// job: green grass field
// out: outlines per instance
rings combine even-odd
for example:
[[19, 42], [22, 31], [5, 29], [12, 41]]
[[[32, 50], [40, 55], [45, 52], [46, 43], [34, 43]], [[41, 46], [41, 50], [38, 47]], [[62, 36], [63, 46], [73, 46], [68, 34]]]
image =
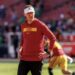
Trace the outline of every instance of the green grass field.
[[[0, 75], [17, 75], [17, 71], [18, 63], [16, 62], [0, 62]], [[44, 64], [43, 67], [42, 75], [48, 75], [48, 71], [47, 70], [48, 64]], [[62, 75], [62, 74], [59, 68], [57, 66], [54, 70], [54, 75]], [[70, 63], [68, 68], [74, 71], [75, 69], [75, 63], [71, 64]], [[29, 72], [28, 75], [31, 75]]]

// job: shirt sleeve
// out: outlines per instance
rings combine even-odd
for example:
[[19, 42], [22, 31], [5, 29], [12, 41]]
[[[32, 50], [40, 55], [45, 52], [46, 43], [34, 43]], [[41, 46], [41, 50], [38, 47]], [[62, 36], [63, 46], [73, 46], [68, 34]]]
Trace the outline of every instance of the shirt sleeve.
[[21, 24], [20, 29], [21, 27], [21, 33], [20, 44], [19, 43], [20, 47], [23, 46], [23, 36], [22, 29], [23, 29]]
[[55, 41], [56, 41], [56, 37], [55, 36], [49, 28], [43, 23], [42, 22], [40, 26], [42, 27], [40, 27], [42, 32], [45, 36], [47, 36], [50, 41], [50, 47], [49, 45], [50, 49], [53, 49]]

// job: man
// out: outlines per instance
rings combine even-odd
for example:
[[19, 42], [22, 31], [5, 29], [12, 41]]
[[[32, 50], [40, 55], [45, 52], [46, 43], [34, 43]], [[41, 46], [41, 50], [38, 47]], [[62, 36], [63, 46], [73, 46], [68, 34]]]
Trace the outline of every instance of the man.
[[[20, 48], [19, 52], [20, 56], [20, 60], [18, 70], [18, 75], [27, 75], [28, 72], [31, 71], [31, 74], [34, 75], [41, 75], [42, 65], [42, 59], [45, 58], [46, 53], [44, 51], [44, 45], [43, 43], [44, 39], [44, 35], [46, 36], [51, 40], [50, 49], [52, 49], [55, 41], [56, 39], [54, 35], [48, 28], [44, 23], [39, 20], [35, 18], [35, 12], [34, 8], [30, 5], [27, 5], [25, 9], [24, 10], [24, 15], [26, 18], [26, 22], [25, 22], [21, 25], [22, 37]], [[42, 53], [42, 56], [39, 55]]]
[[[67, 69], [67, 60], [69, 60], [72, 64], [73, 59], [65, 54], [63, 50], [63, 49], [60, 44], [56, 41], [52, 50], [48, 50], [50, 51], [52, 56], [51, 57], [49, 60], [49, 65], [48, 69], [49, 75], [55, 75], [53, 73], [53, 69], [56, 68], [54, 67], [58, 65], [61, 69], [63, 74], [66, 75], [75, 75], [75, 72], [72, 72]], [[47, 42], [48, 40], [48, 45], [50, 43], [48, 39]]]

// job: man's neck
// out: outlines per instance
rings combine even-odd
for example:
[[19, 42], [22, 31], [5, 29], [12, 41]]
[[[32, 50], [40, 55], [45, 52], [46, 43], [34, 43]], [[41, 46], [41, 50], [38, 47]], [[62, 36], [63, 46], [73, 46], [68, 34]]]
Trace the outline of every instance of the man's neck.
[[26, 21], [29, 23], [27, 24], [31, 24], [34, 20], [34, 18], [31, 20]]

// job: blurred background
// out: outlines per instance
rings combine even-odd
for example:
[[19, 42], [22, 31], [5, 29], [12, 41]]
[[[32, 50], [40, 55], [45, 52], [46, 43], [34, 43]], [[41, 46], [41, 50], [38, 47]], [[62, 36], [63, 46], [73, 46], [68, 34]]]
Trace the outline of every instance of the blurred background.
[[[36, 17], [40, 19], [41, 20], [46, 23], [47, 26], [52, 30], [55, 35], [57, 39], [61, 44], [62, 45], [64, 50], [66, 54], [70, 56], [74, 59], [75, 57], [75, 0], [0, 0], [0, 63], [2, 59], [3, 61], [7, 59], [9, 60], [10, 59], [17, 59], [17, 53], [19, 44], [21, 37], [20, 25], [25, 21], [25, 17], [23, 15], [24, 12], [23, 12], [25, 5], [26, 5], [30, 4], [34, 6], [36, 13]], [[1, 71], [0, 73], [3, 73], [4, 69], [2, 70], [0, 70]], [[5, 74], [0, 74], [3, 75]], [[16, 74], [11, 74], [14, 75]]]
[[41, 20], [46, 23], [46, 24], [53, 32], [62, 45], [64, 49], [65, 53], [66, 53], [71, 56], [74, 57], [75, 57], [75, 0], [0, 0], [0, 58], [17, 58], [17, 54], [18, 46], [20, 39], [21, 33], [20, 29], [20, 25], [25, 21], [25, 17], [23, 15], [23, 10], [25, 6], [25, 5], [30, 4], [34, 6], [36, 13], [36, 17], [40, 19]]

